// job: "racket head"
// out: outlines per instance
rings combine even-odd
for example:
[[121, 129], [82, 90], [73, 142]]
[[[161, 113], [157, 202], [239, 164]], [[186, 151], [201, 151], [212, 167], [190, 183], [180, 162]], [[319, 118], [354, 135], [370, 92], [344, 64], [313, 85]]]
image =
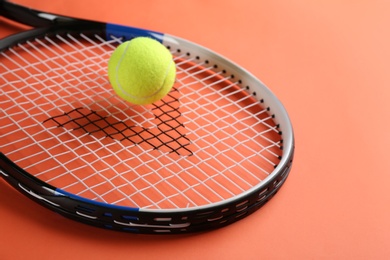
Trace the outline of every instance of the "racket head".
[[[257, 210], [273, 196], [285, 181], [291, 168], [294, 146], [293, 132], [289, 118], [282, 104], [266, 86], [246, 70], [208, 49], [177, 37], [131, 27], [60, 17], [29, 10], [33, 17], [52, 17], [45, 26], [15, 35], [1, 41], [1, 83], [2, 87], [0, 121], [4, 122], [1, 127], [0, 162], [1, 176], [17, 189], [42, 205], [80, 222], [116, 230], [143, 233], [181, 233], [199, 231], [223, 226], [236, 221]], [[106, 63], [112, 50], [122, 42], [138, 36], [147, 36], [159, 40], [173, 53], [178, 70], [177, 81], [172, 92], [164, 99], [150, 106], [141, 107], [128, 104], [114, 95], [106, 76]], [[67, 21], [52, 24], [54, 20]], [[109, 188], [101, 188], [107, 184]]]

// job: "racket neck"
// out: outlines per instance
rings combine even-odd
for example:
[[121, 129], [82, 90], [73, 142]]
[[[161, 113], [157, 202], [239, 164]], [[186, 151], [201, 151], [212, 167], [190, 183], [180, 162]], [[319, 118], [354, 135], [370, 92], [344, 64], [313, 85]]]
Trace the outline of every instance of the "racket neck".
[[61, 23], [73, 22], [77, 20], [77, 19], [72, 18], [44, 12], [25, 7], [21, 6], [17, 4], [2, 0], [0, 2], [0, 15], [11, 20], [27, 25], [35, 27], [46, 27]]

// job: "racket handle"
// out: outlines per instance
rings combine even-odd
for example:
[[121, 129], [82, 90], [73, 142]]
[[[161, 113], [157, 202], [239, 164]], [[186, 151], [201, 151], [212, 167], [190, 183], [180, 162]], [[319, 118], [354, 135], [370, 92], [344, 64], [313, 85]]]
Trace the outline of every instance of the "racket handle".
[[35, 27], [47, 27], [61, 21], [62, 22], [68, 21], [70, 22], [75, 19], [52, 14], [39, 11], [21, 6], [7, 1], [1, 0], [0, 3], [0, 13], [2, 16], [26, 25], [29, 25]]

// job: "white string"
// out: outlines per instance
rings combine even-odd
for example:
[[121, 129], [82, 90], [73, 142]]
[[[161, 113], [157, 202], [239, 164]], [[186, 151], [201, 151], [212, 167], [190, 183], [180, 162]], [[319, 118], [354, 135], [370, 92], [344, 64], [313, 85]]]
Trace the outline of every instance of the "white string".
[[[272, 123], [272, 118], [250, 94], [243, 94], [240, 83], [220, 70], [214, 70], [213, 64], [207, 64], [206, 58], [200, 59], [172, 50], [178, 70], [176, 88], [179, 101], [172, 101], [181, 115], [183, 134], [187, 137], [192, 155], [178, 155], [162, 148], [156, 150], [144, 140], [139, 142], [122, 141], [99, 134], [95, 135], [65, 125], [60, 127], [48, 119], [58, 116], [58, 120], [70, 120], [69, 124], [74, 124], [78, 120], [87, 120], [82, 112], [95, 111], [91, 116], [100, 116], [99, 120], [109, 120], [122, 123], [118, 126], [131, 125], [144, 130], [146, 134], [156, 132], [158, 138], [169, 138], [169, 133], [159, 131], [152, 106], [141, 107], [128, 104], [115, 95], [107, 80], [106, 69], [108, 57], [122, 39], [116, 37], [107, 42], [99, 36], [92, 37], [82, 34], [78, 38], [72, 35], [40, 38], [0, 54], [0, 81], [2, 88], [0, 95], [0, 149], [19, 165], [34, 175], [54, 185], [70, 179], [59, 188], [96, 200], [119, 205], [147, 208], [175, 208], [200, 206], [228, 199], [251, 188], [272, 172], [279, 159], [281, 145], [279, 138], [272, 137], [278, 134], [277, 126]], [[78, 108], [82, 109], [69, 114], [65, 115]], [[71, 117], [77, 114], [81, 119]]]

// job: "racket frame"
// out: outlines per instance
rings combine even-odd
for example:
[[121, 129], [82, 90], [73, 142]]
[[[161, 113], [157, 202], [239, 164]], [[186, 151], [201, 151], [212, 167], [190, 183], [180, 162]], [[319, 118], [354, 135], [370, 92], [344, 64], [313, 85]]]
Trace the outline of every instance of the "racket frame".
[[49, 35], [58, 35], [75, 34], [81, 32], [87, 35], [98, 35], [106, 39], [119, 38], [126, 40], [141, 36], [152, 37], [172, 49], [179, 49], [189, 56], [196, 55], [200, 59], [204, 58], [206, 63], [221, 65], [218, 70], [223, 70], [228, 73], [234, 72], [233, 76], [239, 78], [242, 86], [247, 86], [245, 90], [254, 96], [262, 94], [259, 101], [273, 116], [283, 138], [283, 156], [273, 172], [260, 184], [255, 186], [239, 195], [223, 201], [193, 208], [179, 209], [143, 209], [118, 206], [86, 199], [59, 189], [40, 180], [19, 167], [0, 152], [0, 174], [8, 183], [31, 199], [44, 206], [71, 219], [91, 225], [116, 230], [140, 233], [183, 233], [199, 231], [225, 226], [249, 215], [266, 203], [279, 189], [285, 181], [290, 171], [294, 152], [294, 142], [293, 131], [289, 117], [284, 107], [272, 92], [260, 81], [247, 71], [229, 60], [206, 48], [178, 37], [153, 31], [113, 24], [109, 24], [67, 17], [39, 11], [27, 8], [4, 1], [0, 1], [0, 12], [2, 16], [30, 26], [39, 27], [9, 36], [0, 41], [0, 52], [34, 38], [43, 38]]

